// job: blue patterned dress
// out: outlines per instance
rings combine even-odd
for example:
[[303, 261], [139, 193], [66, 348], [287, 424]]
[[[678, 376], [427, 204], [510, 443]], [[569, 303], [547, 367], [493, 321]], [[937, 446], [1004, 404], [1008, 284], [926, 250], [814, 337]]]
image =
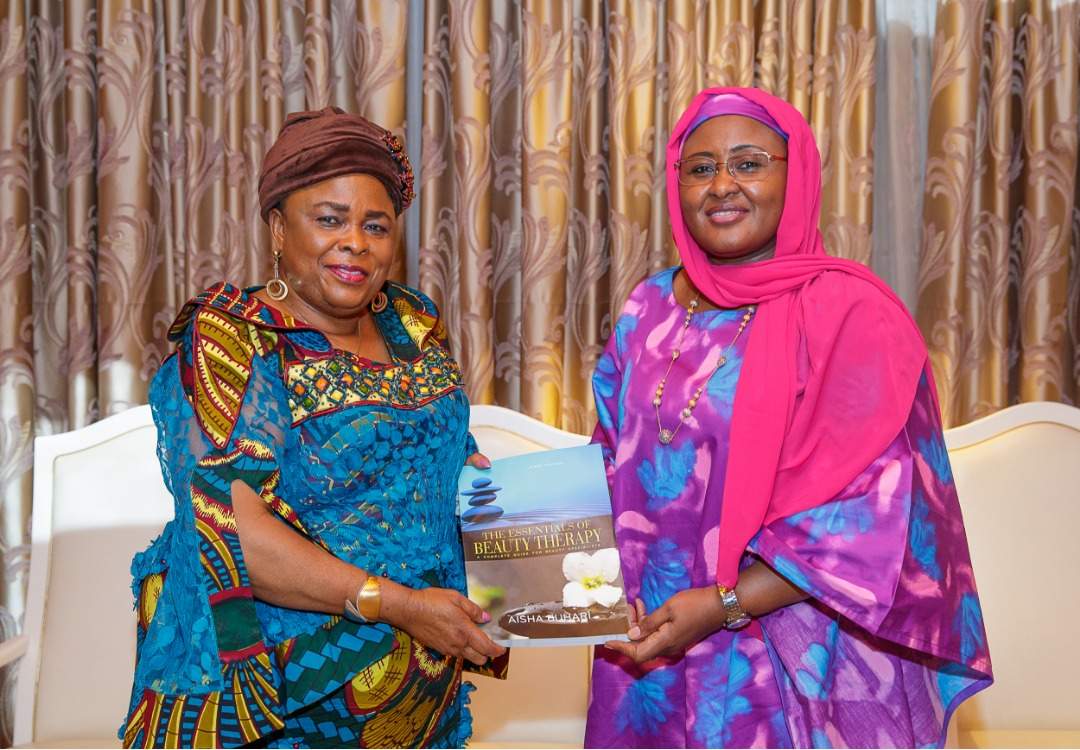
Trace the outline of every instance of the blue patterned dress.
[[345, 561], [413, 588], [436, 586], [464, 590], [464, 573], [455, 508], [456, 477], [474, 446], [467, 431], [469, 407], [434, 304], [418, 292], [392, 283], [385, 288], [391, 304], [375, 318], [393, 361], [380, 365], [332, 347], [324, 336], [265, 305], [249, 293], [221, 283], [188, 302], [169, 332], [178, 349], [154, 378], [150, 399], [159, 435], [158, 451], [166, 485], [175, 499], [175, 518], [132, 566], [138, 618], [138, 650], [130, 710], [120, 734], [125, 746], [408, 746], [461, 747], [472, 731], [460, 659], [444, 657], [385, 624], [358, 624], [334, 616], [273, 606], [254, 599], [238, 541], [229, 484], [239, 478], [259, 493], [280, 521]]

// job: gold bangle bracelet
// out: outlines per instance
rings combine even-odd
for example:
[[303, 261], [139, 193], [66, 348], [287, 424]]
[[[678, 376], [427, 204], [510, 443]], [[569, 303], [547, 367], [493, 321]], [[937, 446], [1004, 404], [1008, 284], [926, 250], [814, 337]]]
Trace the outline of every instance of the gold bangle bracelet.
[[370, 574], [356, 596], [357, 609], [364, 618], [370, 621], [378, 620], [381, 610], [381, 578]]
[[381, 578], [370, 574], [355, 595], [355, 601], [347, 599], [345, 603], [345, 617], [354, 621], [365, 623], [377, 621], [381, 611]]

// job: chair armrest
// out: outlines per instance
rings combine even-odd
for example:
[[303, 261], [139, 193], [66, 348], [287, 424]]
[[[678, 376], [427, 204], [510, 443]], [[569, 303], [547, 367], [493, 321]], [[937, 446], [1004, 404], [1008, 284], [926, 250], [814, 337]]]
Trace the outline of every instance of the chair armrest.
[[8, 639], [0, 643], [0, 668], [12, 664], [26, 653], [28, 641], [27, 636], [23, 635], [19, 635]]

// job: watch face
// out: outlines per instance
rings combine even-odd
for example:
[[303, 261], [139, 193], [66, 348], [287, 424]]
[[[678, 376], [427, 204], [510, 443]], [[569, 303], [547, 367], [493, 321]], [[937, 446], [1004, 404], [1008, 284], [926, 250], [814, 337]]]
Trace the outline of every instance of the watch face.
[[741, 607], [733, 590], [728, 589], [723, 591], [721, 597], [726, 616], [725, 628], [732, 630], [741, 628], [748, 624], [751, 619]]
[[735, 630], [743, 628], [751, 622], [751, 618], [744, 613], [741, 616], [733, 620], [729, 620], [726, 626], [728, 630]]

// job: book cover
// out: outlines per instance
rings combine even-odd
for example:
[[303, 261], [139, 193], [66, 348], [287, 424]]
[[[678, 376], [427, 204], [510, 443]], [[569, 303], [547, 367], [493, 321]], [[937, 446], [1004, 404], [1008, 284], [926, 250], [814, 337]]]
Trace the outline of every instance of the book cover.
[[466, 465], [459, 480], [459, 505], [469, 597], [490, 613], [492, 620], [482, 627], [495, 642], [511, 647], [592, 644], [625, 639], [629, 624], [622, 576], [613, 531], [610, 500], [600, 446], [590, 445], [533, 453], [493, 461], [491, 470], [481, 471]]

